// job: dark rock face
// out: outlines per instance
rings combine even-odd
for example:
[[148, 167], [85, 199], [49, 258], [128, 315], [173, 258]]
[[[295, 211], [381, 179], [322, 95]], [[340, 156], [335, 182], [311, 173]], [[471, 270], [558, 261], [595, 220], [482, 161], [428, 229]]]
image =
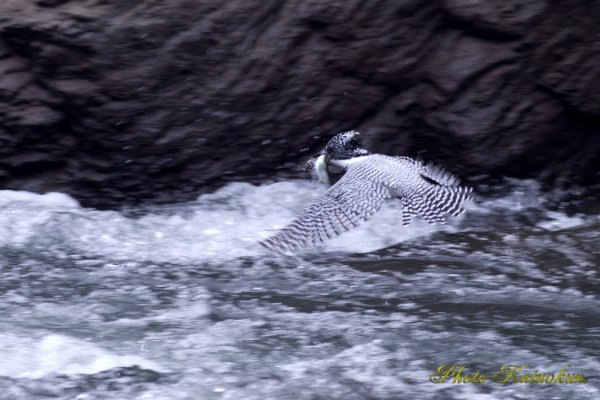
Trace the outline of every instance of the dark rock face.
[[0, 3], [0, 175], [2, 188], [68, 192], [89, 206], [112, 207], [141, 201], [185, 201], [228, 181], [243, 179], [255, 181], [295, 174], [295, 164], [323, 146], [326, 140], [341, 130], [360, 129], [374, 152], [413, 155], [425, 150], [424, 157], [438, 162], [466, 177], [485, 174], [538, 178], [561, 186], [569, 182], [597, 185], [600, 147], [600, 2], [439, 0], [431, 2], [386, 0], [377, 2], [324, 0], [169, 1], [89, 0], [5, 0]]

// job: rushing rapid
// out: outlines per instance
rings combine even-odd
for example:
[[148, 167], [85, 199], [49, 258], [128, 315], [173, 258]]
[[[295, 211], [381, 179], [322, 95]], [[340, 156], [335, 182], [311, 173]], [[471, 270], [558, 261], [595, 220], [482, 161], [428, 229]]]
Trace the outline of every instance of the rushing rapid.
[[[579, 207], [585, 193], [573, 201], [558, 193], [543, 194], [536, 182], [509, 180], [496, 187], [480, 186], [476, 200], [467, 206], [467, 213], [436, 226], [417, 220], [403, 227], [400, 202], [389, 201], [371, 220], [316, 249], [287, 256], [269, 253], [256, 244], [291, 222], [298, 212], [327, 189], [321, 184], [301, 180], [262, 184], [233, 183], [194, 202], [116, 211], [85, 209], [67, 195], [0, 191], [0, 399], [403, 399], [415, 398], [456, 399], [600, 398], [600, 275], [600, 218], [595, 207]], [[468, 364], [491, 374], [505, 364], [529, 365], [531, 369], [554, 372], [566, 365], [589, 380], [587, 384], [472, 384], [432, 383], [429, 378], [441, 364]]]

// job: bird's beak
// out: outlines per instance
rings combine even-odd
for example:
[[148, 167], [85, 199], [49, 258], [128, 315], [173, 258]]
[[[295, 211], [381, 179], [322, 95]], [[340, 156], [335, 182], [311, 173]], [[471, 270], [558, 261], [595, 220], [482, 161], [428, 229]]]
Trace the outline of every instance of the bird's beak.
[[325, 150], [323, 149], [316, 154], [309, 158], [304, 165], [304, 171], [310, 171], [314, 168], [315, 164], [320, 156], [324, 154]]

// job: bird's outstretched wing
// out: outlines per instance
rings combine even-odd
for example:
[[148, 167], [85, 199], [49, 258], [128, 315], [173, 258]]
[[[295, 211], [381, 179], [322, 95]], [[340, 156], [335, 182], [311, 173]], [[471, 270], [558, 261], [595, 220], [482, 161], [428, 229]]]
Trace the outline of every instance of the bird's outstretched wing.
[[297, 250], [301, 248], [314, 246], [323, 242], [355, 227], [361, 222], [368, 219], [379, 210], [384, 200], [391, 197], [389, 189], [383, 184], [367, 180], [363, 176], [367, 167], [366, 163], [357, 163], [349, 166], [346, 172], [340, 180], [328, 190], [324, 196], [316, 200], [304, 210], [296, 220], [273, 236], [260, 242], [261, 245], [271, 250], [280, 252]]
[[419, 214], [427, 223], [444, 223], [447, 215], [457, 216], [464, 212], [463, 204], [473, 199], [472, 187], [459, 186], [459, 179], [455, 176], [442, 168], [433, 164], [421, 165], [418, 184], [412, 183], [410, 190], [404, 187], [406, 180], [398, 179], [393, 181], [390, 187], [392, 191], [406, 193], [402, 198], [402, 225], [408, 225], [413, 217]]

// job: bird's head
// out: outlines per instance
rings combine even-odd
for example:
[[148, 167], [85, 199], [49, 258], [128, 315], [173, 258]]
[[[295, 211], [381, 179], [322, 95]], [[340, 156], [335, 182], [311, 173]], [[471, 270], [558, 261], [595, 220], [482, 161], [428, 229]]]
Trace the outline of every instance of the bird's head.
[[348, 160], [356, 157], [365, 156], [369, 154], [360, 139], [360, 135], [358, 131], [349, 131], [340, 133], [333, 137], [328, 143], [325, 149], [327, 156], [332, 160]]

